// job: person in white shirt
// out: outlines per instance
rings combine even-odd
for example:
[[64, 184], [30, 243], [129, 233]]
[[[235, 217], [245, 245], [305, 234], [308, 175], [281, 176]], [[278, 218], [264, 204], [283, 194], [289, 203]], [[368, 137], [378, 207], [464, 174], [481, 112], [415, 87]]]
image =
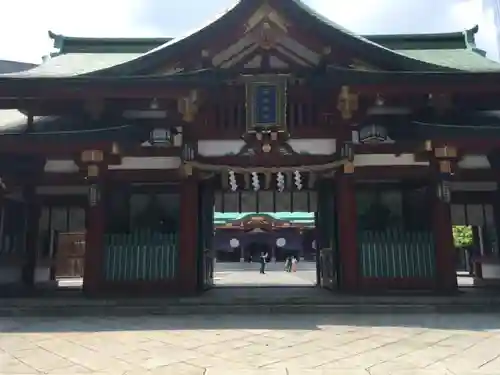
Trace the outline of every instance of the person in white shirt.
[[292, 272], [296, 272], [297, 271], [297, 267], [298, 261], [296, 257], [294, 256], [292, 260]]

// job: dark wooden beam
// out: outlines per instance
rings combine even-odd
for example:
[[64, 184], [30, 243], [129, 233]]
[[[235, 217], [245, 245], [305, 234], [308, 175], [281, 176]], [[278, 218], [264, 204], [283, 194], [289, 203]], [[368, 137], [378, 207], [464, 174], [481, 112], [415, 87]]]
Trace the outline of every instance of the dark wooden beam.
[[354, 149], [356, 154], [392, 154], [413, 153], [421, 151], [424, 141], [398, 141], [393, 144], [358, 144], [354, 145]]
[[356, 84], [349, 85], [349, 87], [352, 91], [364, 94], [372, 94], [382, 93], [396, 95], [408, 95], [433, 93], [452, 94], [480, 94], [495, 95], [500, 94], [500, 86], [483, 84], [467, 83], [453, 85], [447, 84], [423, 84], [419, 85], [388, 83], [382, 84], [374, 84], [370, 85]]
[[325, 156], [313, 155], [302, 155], [296, 154], [294, 155], [280, 156], [272, 154], [258, 154], [260, 155], [248, 156], [233, 156], [209, 157], [199, 158], [198, 161], [208, 164], [221, 165], [226, 165], [244, 167], [286, 167], [314, 165], [332, 163], [336, 158], [332, 155]]
[[73, 155], [87, 149], [96, 149], [100, 150], [111, 151], [112, 146], [112, 142], [92, 141], [70, 142], [64, 142], [53, 140], [46, 140], [42, 137], [39, 139], [28, 138], [23, 134], [12, 137], [0, 137], [0, 152], [4, 153], [21, 154], [36, 154], [51, 157], [58, 157], [68, 155]]
[[454, 180], [459, 181], [487, 181], [496, 182], [495, 171], [491, 169], [465, 169], [457, 168], [453, 177]]
[[473, 153], [486, 154], [492, 150], [500, 146], [500, 137], [477, 137], [465, 136], [462, 138], [457, 139], [437, 138], [430, 138], [434, 147], [453, 146], [459, 148], [462, 153]]
[[124, 150], [122, 156], [127, 157], [170, 157], [181, 156], [183, 150], [179, 147], [148, 147], [139, 146]]
[[85, 99], [91, 97], [96, 97], [120, 99], [125, 98], [176, 98], [182, 96], [187, 96], [190, 90], [200, 86], [184, 84], [184, 87], [170, 87], [167, 82], [161, 87], [160, 85], [144, 84], [137, 84], [131, 83], [121, 85], [124, 87], [113, 87], [102, 84], [89, 84], [85, 85], [74, 83], [59, 84], [44, 88], [43, 82], [34, 82], [30, 85], [24, 85], [18, 88], [11, 84], [7, 85], [0, 82], [0, 98], [4, 99], [55, 99], [59, 100], [68, 99]]
[[426, 166], [367, 166], [363, 167], [355, 167], [354, 178], [358, 180], [368, 180], [373, 179], [377, 180], [384, 179], [416, 179], [420, 180], [428, 178], [430, 175], [430, 167]]
[[178, 169], [171, 169], [167, 170], [110, 170], [107, 177], [110, 181], [121, 182], [125, 182], [150, 183], [154, 183], [177, 182], [181, 180], [181, 175]]

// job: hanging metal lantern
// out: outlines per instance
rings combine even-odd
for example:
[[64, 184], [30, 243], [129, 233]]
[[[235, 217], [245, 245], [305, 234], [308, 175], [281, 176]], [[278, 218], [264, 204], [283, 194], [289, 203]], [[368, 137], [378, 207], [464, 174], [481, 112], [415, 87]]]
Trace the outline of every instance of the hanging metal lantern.
[[449, 182], [445, 180], [443, 180], [438, 184], [437, 189], [437, 195], [438, 197], [442, 202], [449, 203], [451, 202], [451, 191]]
[[97, 185], [93, 184], [89, 186], [89, 205], [92, 207], [96, 206], [99, 200], [99, 189]]
[[359, 135], [359, 142], [364, 143], [380, 143], [384, 142], [388, 140], [388, 135], [387, 130], [384, 126], [373, 124], [360, 128]]

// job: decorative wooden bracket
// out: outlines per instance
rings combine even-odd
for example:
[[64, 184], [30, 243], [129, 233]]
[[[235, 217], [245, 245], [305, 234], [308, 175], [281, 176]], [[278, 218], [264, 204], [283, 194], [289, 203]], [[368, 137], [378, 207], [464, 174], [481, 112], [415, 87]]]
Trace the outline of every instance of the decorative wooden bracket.
[[183, 116], [183, 120], [187, 122], [192, 122], [194, 121], [199, 109], [199, 95], [197, 90], [192, 90], [189, 95], [190, 96], [180, 98], [178, 101], [178, 110]]
[[438, 162], [439, 168], [439, 172], [442, 174], [449, 175], [453, 174], [452, 167], [452, 162], [449, 160], [441, 160]]
[[358, 110], [358, 106], [359, 98], [358, 94], [351, 93], [348, 86], [342, 86], [337, 102], [337, 108], [340, 112], [344, 120], [351, 119], [354, 113]]
[[346, 162], [348, 163], [344, 164], [343, 169], [344, 174], [353, 174], [354, 172], [355, 167], [353, 162]]
[[450, 146], [444, 145], [446, 146], [434, 148], [434, 151], [435, 157], [439, 159], [454, 159], [458, 157], [458, 152], [456, 148], [457, 147]]
[[239, 155], [250, 154], [254, 155], [265, 154], [277, 154], [284, 150], [285, 150], [287, 154], [292, 154], [295, 152], [288, 143], [289, 135], [287, 132], [275, 129], [260, 129], [254, 132], [249, 132], [243, 135], [242, 138], [245, 142], [245, 146], [240, 150]]
[[104, 152], [101, 150], [83, 150], [80, 156], [80, 160], [87, 168], [87, 179], [98, 179], [100, 172], [100, 168], [99, 166], [103, 163], [104, 159]]
[[180, 173], [182, 177], [187, 178], [193, 175], [193, 167], [191, 164], [187, 163], [183, 163], [180, 167]]
[[252, 33], [257, 45], [263, 49], [268, 50], [274, 47], [279, 39], [288, 32], [288, 28], [286, 20], [281, 17], [281, 15], [266, 2], [247, 20], [245, 27], [245, 33]]

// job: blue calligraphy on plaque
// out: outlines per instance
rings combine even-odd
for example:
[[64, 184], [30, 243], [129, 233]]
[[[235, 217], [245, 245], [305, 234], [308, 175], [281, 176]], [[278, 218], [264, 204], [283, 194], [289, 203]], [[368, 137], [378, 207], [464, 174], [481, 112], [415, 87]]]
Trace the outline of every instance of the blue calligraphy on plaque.
[[256, 85], [254, 93], [254, 116], [255, 126], [270, 126], [278, 124], [278, 91], [276, 85]]

